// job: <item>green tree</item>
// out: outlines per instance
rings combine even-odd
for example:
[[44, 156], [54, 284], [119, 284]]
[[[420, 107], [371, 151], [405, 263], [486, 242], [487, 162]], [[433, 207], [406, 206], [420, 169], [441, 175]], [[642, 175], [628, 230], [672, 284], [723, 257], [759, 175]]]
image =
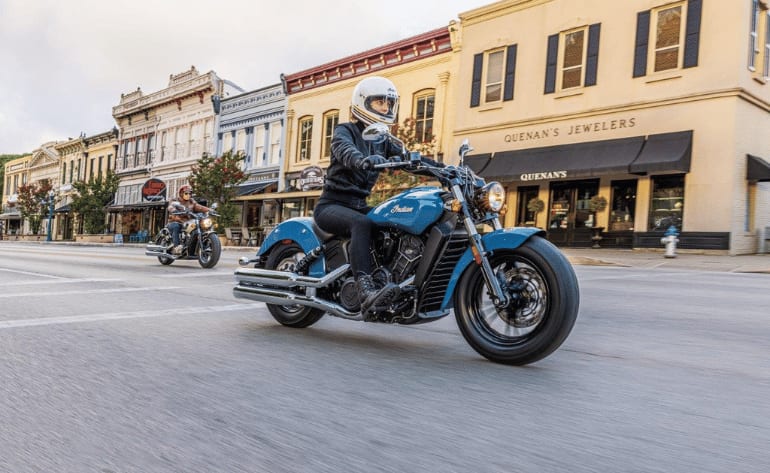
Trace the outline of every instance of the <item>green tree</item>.
[[209, 203], [218, 202], [220, 207], [216, 210], [220, 215], [217, 222], [217, 226], [220, 230], [233, 225], [237, 222], [238, 207], [232, 200], [237, 196], [237, 186], [246, 181], [247, 177], [241, 168], [246, 155], [242, 152], [237, 152], [227, 151], [217, 158], [205, 153], [192, 167], [192, 174], [189, 179], [196, 195], [207, 199]]
[[83, 222], [84, 230], [85, 234], [96, 234], [103, 233], [107, 228], [106, 218], [107, 214], [107, 207], [113, 200], [118, 189], [120, 178], [111, 171], [107, 171], [105, 176], [100, 175], [96, 178], [88, 181], [77, 181], [72, 184], [77, 193], [73, 197], [70, 205], [72, 210], [79, 215]]
[[32, 234], [37, 235], [40, 230], [43, 216], [48, 214], [49, 204], [48, 199], [53, 187], [48, 179], [44, 179], [39, 181], [19, 186], [18, 191], [18, 203], [22, 219], [27, 220]]
[[[417, 176], [401, 170], [387, 170], [381, 174], [367, 200], [368, 205], [374, 206], [409, 188], [429, 182], [430, 178], [423, 176]], [[403, 142], [408, 151], [418, 151], [424, 156], [434, 157], [438, 148], [436, 136], [431, 136], [430, 141], [424, 142], [418, 141], [416, 133], [416, 120], [410, 117], [405, 119], [402, 125], [395, 125], [394, 135]]]

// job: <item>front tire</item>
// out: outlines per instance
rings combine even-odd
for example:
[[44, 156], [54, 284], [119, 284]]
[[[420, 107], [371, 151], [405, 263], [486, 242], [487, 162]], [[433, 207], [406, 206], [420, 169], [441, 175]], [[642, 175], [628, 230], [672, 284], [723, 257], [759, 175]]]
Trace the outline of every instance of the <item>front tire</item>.
[[[266, 304], [269, 311], [276, 321], [285, 326], [296, 328], [305, 328], [315, 323], [326, 313], [322, 310], [300, 305], [286, 305]], [[301, 248], [292, 243], [288, 244], [279, 244], [272, 249], [265, 265], [266, 269], [294, 272], [297, 264], [305, 255]]]
[[220, 258], [222, 249], [218, 235], [214, 233], [211, 233], [206, 236], [205, 235], [201, 238], [200, 242], [199, 255], [198, 260], [201, 267], [206, 268], [213, 268], [218, 262]]
[[539, 236], [534, 236], [516, 249], [496, 249], [490, 258], [490, 264], [500, 280], [504, 279], [509, 295], [518, 295], [509, 308], [497, 310], [491, 300], [480, 267], [474, 264], [465, 270], [457, 285], [458, 289], [455, 295], [455, 314], [458, 325], [465, 339], [478, 353], [494, 362], [513, 365], [523, 365], [535, 362], [549, 355], [561, 345], [569, 334], [576, 320], [579, 304], [579, 291], [577, 279], [573, 269], [566, 257], [551, 243]]

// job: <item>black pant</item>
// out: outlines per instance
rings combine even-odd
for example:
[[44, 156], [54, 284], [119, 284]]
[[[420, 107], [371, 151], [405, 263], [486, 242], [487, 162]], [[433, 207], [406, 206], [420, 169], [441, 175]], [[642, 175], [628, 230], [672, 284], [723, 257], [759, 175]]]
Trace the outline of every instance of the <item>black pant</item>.
[[362, 272], [368, 274], [372, 274], [372, 265], [370, 255], [370, 245], [374, 224], [367, 215], [370, 208], [354, 209], [338, 204], [330, 204], [324, 203], [316, 206], [313, 211], [313, 217], [319, 227], [325, 231], [344, 237], [350, 237], [349, 255], [351, 267], [355, 276]]

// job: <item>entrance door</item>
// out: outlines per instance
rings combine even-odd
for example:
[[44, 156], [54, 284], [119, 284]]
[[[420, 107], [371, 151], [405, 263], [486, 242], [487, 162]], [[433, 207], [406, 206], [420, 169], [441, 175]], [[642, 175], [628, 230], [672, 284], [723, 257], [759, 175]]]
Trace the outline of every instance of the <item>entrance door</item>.
[[556, 182], [550, 184], [550, 194], [548, 228], [548, 239], [555, 244], [565, 246], [591, 246], [591, 232], [590, 227], [594, 224], [592, 215], [589, 210], [589, 202], [592, 197], [598, 194], [599, 180], [586, 180], [582, 181]]
[[535, 186], [533, 187], [519, 187], [518, 190], [516, 222], [516, 226], [536, 226], [536, 214], [528, 209], [528, 204], [532, 198], [538, 198], [539, 187]]

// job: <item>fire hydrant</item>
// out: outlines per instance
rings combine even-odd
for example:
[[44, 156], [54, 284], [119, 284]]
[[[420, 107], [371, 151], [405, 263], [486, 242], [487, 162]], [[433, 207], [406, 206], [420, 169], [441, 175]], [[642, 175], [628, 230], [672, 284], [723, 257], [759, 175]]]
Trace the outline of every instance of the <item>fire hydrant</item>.
[[676, 227], [672, 225], [666, 231], [661, 239], [661, 243], [665, 245], [665, 249], [664, 258], [676, 258], [676, 248], [678, 241], [678, 233]]

